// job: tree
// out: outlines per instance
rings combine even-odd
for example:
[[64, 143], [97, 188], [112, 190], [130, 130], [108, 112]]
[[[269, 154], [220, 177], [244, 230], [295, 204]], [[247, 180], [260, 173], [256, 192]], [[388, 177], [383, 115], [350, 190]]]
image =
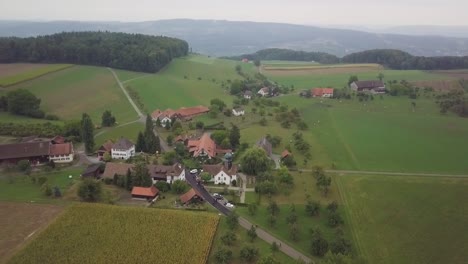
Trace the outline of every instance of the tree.
[[359, 81], [358, 77], [356, 75], [352, 75], [352, 77], [351, 75], [348, 81], [348, 86], [349, 86], [354, 82]]
[[172, 135], [168, 135], [166, 139], [167, 144], [170, 146], [172, 146], [174, 142], [174, 136]]
[[173, 182], [171, 188], [174, 193], [178, 194], [182, 194], [186, 192], [188, 192], [187, 191], [189, 187], [185, 181], [177, 180]]
[[270, 161], [266, 153], [263, 149], [256, 147], [252, 147], [254, 148], [247, 149], [241, 161], [241, 165], [242, 169], [245, 173], [253, 175], [257, 175], [260, 173], [268, 170], [270, 166]]
[[271, 215], [275, 215], [275, 216], [279, 214], [280, 210], [280, 209], [276, 202], [272, 200], [270, 200], [268, 207], [267, 205], [267, 210]]
[[143, 162], [140, 162], [135, 165], [134, 170], [132, 184], [133, 182], [133, 186], [146, 187], [150, 187], [152, 184], [152, 180], [149, 173], [147, 165]]
[[327, 222], [328, 220], [328, 225], [333, 228], [343, 223], [343, 221], [341, 217], [338, 212], [334, 211], [336, 212], [330, 212], [328, 215]]
[[235, 80], [231, 83], [230, 90], [230, 94], [233, 95], [237, 95], [241, 93], [242, 91], [243, 85], [241, 81], [239, 80]]
[[265, 117], [263, 117], [259, 122], [260, 125], [262, 126], [266, 126], [268, 122], [267, 121]]
[[29, 160], [21, 160], [17, 163], [17, 167], [19, 171], [25, 173], [23, 174], [29, 175], [31, 171], [32, 170], [31, 165]]
[[197, 121], [195, 125], [197, 129], [203, 129], [204, 127], [204, 123], [201, 121]]
[[125, 177], [125, 185], [126, 189], [130, 191], [130, 189], [131, 191], [134, 185], [133, 184], [133, 178], [132, 173], [130, 169], [128, 169]]
[[313, 166], [312, 169], [312, 174], [316, 180], [317, 179], [320, 177], [320, 176], [325, 175], [325, 171], [324, 171], [323, 167], [319, 166]]
[[55, 198], [58, 198], [62, 196], [62, 194], [60, 188], [57, 186], [56, 185], [53, 189], [53, 194]]
[[270, 248], [273, 253], [279, 251], [279, 247], [277, 243], [274, 241], [272, 242], [274, 243], [272, 243]]
[[212, 180], [212, 175], [210, 173], [206, 172], [202, 172], [200, 175], [200, 176], [203, 181], [204, 182], [208, 182]]
[[289, 172], [287, 168], [283, 166], [281, 166], [277, 173], [278, 174], [279, 182], [284, 184], [287, 185], [293, 185], [294, 183], [294, 179], [290, 173]]
[[157, 138], [153, 131], [153, 123], [150, 115], [147, 115], [146, 119], [144, 135], [145, 141], [145, 149], [147, 153], [156, 153], [156, 151], [160, 151], [160, 141], [158, 136]]
[[251, 242], [253, 242], [257, 236], [256, 229], [254, 225], [252, 225], [250, 229], [247, 231], [247, 235], [249, 236]]
[[258, 264], [280, 264], [280, 262], [275, 259], [272, 255], [267, 255], [269, 256], [265, 256], [261, 258], [260, 259], [257, 263]]
[[354, 260], [352, 256], [347, 255], [343, 255], [339, 253], [337, 254], [333, 254], [332, 252], [328, 252], [320, 262], [320, 264], [352, 264], [365, 263], [362, 261], [358, 260]]
[[297, 222], [295, 222], [289, 225], [289, 234], [290, 238], [294, 241], [298, 241], [299, 239], [299, 230]]
[[384, 78], [384, 74], [380, 72], [377, 77], [380, 81], [383, 81]]
[[102, 120], [101, 125], [104, 127], [110, 127], [114, 125], [116, 121], [115, 117], [113, 116], [110, 110], [105, 110], [102, 116]]
[[330, 250], [335, 254], [339, 254], [346, 255], [350, 254], [352, 249], [351, 244], [348, 240], [346, 240], [341, 234], [337, 239], [330, 244]]
[[328, 243], [326, 239], [323, 236], [321, 232], [317, 227], [314, 231], [313, 229], [312, 235], [310, 251], [312, 255], [321, 257], [325, 255], [325, 254], [328, 250]]
[[224, 248], [220, 248], [215, 254], [216, 263], [222, 264], [226, 264], [229, 263], [232, 258], [232, 251]]
[[327, 210], [330, 212], [336, 212], [338, 208], [338, 203], [335, 201], [330, 202], [327, 206]]
[[227, 216], [226, 221], [226, 222], [228, 226], [231, 230], [235, 230], [238, 227], [239, 223], [239, 216], [234, 212], [232, 212]]
[[140, 131], [138, 134], [137, 141], [135, 147], [136, 152], [146, 152], [146, 145], [145, 138], [142, 132]]
[[53, 193], [52, 189], [49, 184], [46, 183], [42, 185], [41, 188], [45, 196], [50, 197]]
[[164, 181], [160, 181], [162, 180], [155, 182], [155, 187], [160, 191], [164, 193], [169, 191], [170, 189], [170, 184]]
[[167, 151], [169, 152], [164, 152], [163, 156], [162, 154], [163, 160], [163, 165], [173, 165], [177, 158], [177, 153], [174, 151]]
[[294, 155], [289, 155], [285, 157], [282, 160], [282, 164], [283, 164], [289, 168], [295, 167], [297, 164], [293, 156]]
[[9, 112], [16, 115], [23, 115], [32, 117], [37, 118], [43, 118], [45, 114], [39, 109], [41, 100], [28, 90], [22, 89], [17, 89], [7, 93], [6, 97], [8, 113]]
[[221, 148], [225, 149], [229, 149], [231, 146], [231, 145], [228, 138], [227, 138], [223, 139], [223, 140], [220, 145]]
[[293, 203], [290, 208], [290, 212], [288, 216], [286, 218], [287, 223], [291, 225], [292, 224], [298, 223], [297, 222], [298, 217], [296, 211], [295, 206]]
[[218, 111], [222, 112], [223, 110], [226, 106], [225, 102], [220, 99], [216, 98], [210, 101], [210, 105], [213, 107], [217, 108], [218, 110]]
[[235, 242], [237, 239], [235, 232], [229, 231], [222, 235], [221, 237], [221, 241], [224, 245], [228, 246], [232, 246]]
[[319, 215], [320, 209], [320, 203], [316, 201], [314, 201], [308, 200], [305, 206], [305, 210], [307, 214], [307, 215], [311, 216], [315, 216]]
[[96, 202], [100, 200], [102, 193], [102, 186], [100, 181], [98, 181], [91, 179], [85, 179], [79, 184], [78, 189], [78, 196], [80, 197], [82, 201], [91, 202]]
[[258, 67], [261, 65], [261, 61], [257, 59], [255, 61], [254, 59], [254, 64], [257, 68]]
[[244, 246], [240, 251], [240, 257], [243, 261], [247, 262], [251, 262], [258, 257], [259, 251], [258, 249], [251, 246]]
[[271, 213], [268, 217], [268, 223], [269, 223], [271, 227], [275, 226], [276, 222], [277, 222], [277, 218], [276, 215], [272, 214]]
[[112, 158], [110, 153], [106, 151], [103, 156], [103, 161], [108, 162], [109, 162], [113, 159]]
[[241, 137], [239, 128], [235, 125], [233, 125], [231, 130], [229, 134], [229, 137], [230, 145], [235, 149], [239, 146], [240, 142], [240, 137]]
[[331, 184], [331, 177], [325, 176], [327, 175], [323, 175], [319, 177], [316, 182], [316, 186], [320, 189], [325, 196], [328, 194], [329, 188]]
[[83, 142], [84, 142], [85, 148], [86, 153], [92, 153], [95, 145], [94, 138], [94, 126], [91, 119], [89, 115], [85, 113], [82, 114], [81, 127], [81, 134]]
[[256, 213], [258, 208], [257, 204], [253, 203], [250, 203], [248, 206], [248, 211], [250, 215], [254, 216]]

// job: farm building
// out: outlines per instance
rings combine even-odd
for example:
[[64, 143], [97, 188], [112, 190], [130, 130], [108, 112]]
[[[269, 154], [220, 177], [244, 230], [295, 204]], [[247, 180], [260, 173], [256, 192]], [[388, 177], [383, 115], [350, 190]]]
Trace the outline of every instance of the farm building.
[[115, 176], [113, 175], [118, 175], [122, 176], [126, 175], [128, 170], [133, 170], [134, 164], [124, 163], [107, 162], [105, 168], [104, 172], [102, 175], [103, 178], [111, 178], [111, 179]]
[[189, 152], [192, 153], [193, 157], [206, 157], [209, 159], [215, 157], [219, 154], [221, 154], [231, 152], [231, 150], [222, 149], [217, 147], [216, 143], [211, 139], [210, 134], [206, 133], [205, 132], [199, 140], [189, 140], [187, 146], [189, 148]]
[[266, 137], [264, 137], [256, 143], [256, 146], [263, 149], [267, 154], [270, 158], [272, 155], [272, 144], [268, 141]]
[[263, 97], [268, 96], [270, 93], [270, 88], [266, 87], [264, 87], [262, 88], [256, 93], [262, 96]]
[[374, 80], [370, 80], [368, 81], [358, 81], [351, 83], [350, 88], [355, 91], [358, 92], [369, 92], [379, 94], [385, 93], [386, 89], [385, 85], [382, 81]]
[[232, 112], [234, 116], [243, 116], [245, 114], [245, 110], [241, 107], [236, 107], [232, 109]]
[[202, 170], [210, 174], [214, 180], [215, 185], [216, 184], [222, 184], [231, 185], [234, 180], [237, 181], [237, 169], [238, 169], [237, 165], [234, 165], [230, 162], [225, 162], [224, 164], [212, 165], [203, 165]]
[[249, 59], [245, 58], [244, 59], [243, 57], [242, 62], [247, 63], [249, 62]]
[[281, 159], [283, 159], [287, 157], [292, 155], [288, 150], [284, 150], [281, 155]]
[[209, 108], [204, 106], [196, 106], [194, 107], [189, 107], [187, 108], [183, 107], [177, 110], [167, 109], [163, 111], [162, 111], [158, 109], [156, 110], [151, 114], [153, 121], [159, 120], [159, 121], [164, 128], [167, 124], [171, 124], [171, 123], [173, 119], [188, 120], [196, 116], [209, 112]]
[[[185, 168], [180, 164], [175, 164], [173, 165], [147, 165], [148, 171], [153, 182], [154, 183], [161, 180], [172, 184], [175, 180], [181, 180], [185, 181]], [[112, 178], [117, 175], [123, 176], [127, 174], [128, 170], [133, 171], [135, 164], [122, 163], [108, 162], [102, 175], [103, 178]]]
[[122, 159], [126, 160], [134, 156], [135, 154], [135, 145], [128, 139], [121, 137], [118, 142], [113, 145], [111, 151], [111, 157], [114, 159]]
[[87, 167], [81, 174], [82, 177], [90, 177], [99, 178], [99, 176], [102, 172], [102, 169], [103, 163], [95, 163], [97, 164], [92, 164]]
[[152, 200], [158, 196], [159, 190], [154, 186], [150, 186], [152, 187], [133, 187], [132, 190], [131, 194], [133, 199], [141, 199]]
[[74, 153], [73, 144], [70, 142], [67, 143], [53, 144], [50, 145], [49, 155], [49, 159], [50, 161], [54, 161], [56, 163], [68, 163], [73, 161], [74, 157]]
[[112, 147], [114, 144], [111, 140], [107, 140], [104, 144], [100, 146], [97, 152], [98, 157], [101, 161], [103, 158], [105, 153], [109, 153], [107, 154], [111, 155]]
[[193, 188], [184, 194], [180, 196], [180, 200], [182, 204], [187, 204], [193, 202], [199, 202], [203, 201], [203, 199], [201, 195], [194, 189]]
[[0, 145], [0, 162], [6, 162], [15, 163], [21, 160], [29, 160], [34, 165], [45, 162], [52, 161], [59, 163], [63, 163], [72, 162], [74, 158], [74, 152], [72, 143], [64, 142], [65, 140], [60, 137], [56, 137], [55, 140], [36, 140], [36, 138], [31, 138], [29, 142], [25, 142]]
[[333, 97], [334, 89], [332, 88], [313, 88], [312, 91], [312, 96], [315, 97], [319, 97], [328, 98]]
[[251, 91], [246, 91], [243, 93], [243, 97], [246, 99], [250, 100], [251, 99], [253, 95]]

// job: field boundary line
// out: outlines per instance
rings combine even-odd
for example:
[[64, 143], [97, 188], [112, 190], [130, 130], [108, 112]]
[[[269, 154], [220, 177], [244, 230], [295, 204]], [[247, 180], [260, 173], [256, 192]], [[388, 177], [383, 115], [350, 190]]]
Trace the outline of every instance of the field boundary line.
[[128, 93], [122, 84], [114, 70], [108, 67], [107, 69], [111, 72], [114, 77], [114, 78], [117, 82], [117, 83], [130, 103], [133, 107], [134, 109], [137, 113], [140, 118], [144, 117], [143, 116], [142, 112], [140, 110], [134, 102], [133, 100]]
[[[389, 172], [367, 171], [362, 171], [356, 170], [358, 171], [350, 170], [326, 170], [326, 172], [331, 173], [345, 174], [374, 175], [398, 176], [409, 176], [430, 177], [435, 177], [456, 178], [468, 178], [468, 175], [458, 174], [447, 174], [427, 173], [423, 173], [401, 172]], [[313, 170], [303, 169], [298, 169], [301, 171], [311, 171]]]
[[153, 76], [150, 74], [146, 74], [148, 75], [145, 75], [137, 77], [123, 81], [122, 80], [122, 84], [123, 84], [139, 79], [146, 77]]
[[332, 125], [338, 137], [345, 148], [346, 151], [349, 155], [352, 161], [356, 168], [360, 168], [360, 166], [359, 162], [351, 148], [348, 143], [344, 140], [342, 135], [338, 128], [337, 129], [336, 121], [331, 111], [330, 110], [326, 111], [328, 112]]
[[47, 72], [33, 77], [21, 80], [15, 83], [6, 85], [0, 85], [1, 88], [6, 88], [20, 84], [26, 82], [34, 80], [49, 74], [54, 73], [67, 69], [74, 67], [76, 65], [71, 64], [71, 65], [66, 66], [62, 68], [56, 69], [52, 71]]

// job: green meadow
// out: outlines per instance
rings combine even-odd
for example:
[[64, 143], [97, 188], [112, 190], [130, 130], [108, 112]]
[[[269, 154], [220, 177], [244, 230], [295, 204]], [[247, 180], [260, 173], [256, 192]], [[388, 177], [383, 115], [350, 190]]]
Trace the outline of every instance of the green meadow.
[[80, 119], [83, 112], [89, 113], [96, 125], [100, 123], [102, 114], [105, 110], [111, 110], [119, 123], [123, 123], [137, 119], [137, 115], [118, 86], [113, 76], [108, 69], [104, 68], [88, 66], [75, 66], [70, 68], [45, 75], [30, 81], [26, 82], [4, 89], [4, 93], [14, 89], [25, 89], [29, 90], [41, 99], [41, 108], [47, 113], [57, 114], [60, 118], [67, 120], [70, 119]]
[[465, 263], [468, 258], [468, 235], [466, 231], [468, 206], [468, 178], [445, 178], [402, 176], [372, 176], [347, 175], [336, 177], [346, 210], [346, 216], [351, 224], [356, 247], [361, 256], [369, 263], [391, 264], [395, 263], [408, 264], [415, 263], [438, 264], [448, 263], [459, 264]]
[[95, 132], [99, 133], [95, 138], [95, 144], [98, 149], [104, 142], [108, 140], [112, 140], [115, 142], [122, 136], [123, 136], [130, 140], [134, 143], [136, 143], [138, 132], [144, 131], [144, 124], [139, 122], [135, 122], [130, 124], [119, 127], [109, 128], [103, 128]]
[[[22, 82], [34, 79], [47, 74], [65, 69], [74, 66], [70, 64], [46, 64], [39, 66], [32, 64], [25, 64], [25, 69], [22, 71], [14, 71], [17, 72], [10, 75], [4, 76], [0, 76], [0, 87], [5, 86], [10, 86]], [[14, 64], [13, 63], [13, 67], [21, 67]], [[28, 66], [33, 68], [28, 69]]]

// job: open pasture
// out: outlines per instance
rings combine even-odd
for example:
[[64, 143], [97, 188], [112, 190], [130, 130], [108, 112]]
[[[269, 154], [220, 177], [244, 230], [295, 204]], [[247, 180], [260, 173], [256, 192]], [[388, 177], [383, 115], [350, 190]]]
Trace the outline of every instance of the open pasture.
[[0, 87], [4, 87], [13, 85], [22, 82], [34, 79], [47, 74], [65, 69], [74, 66], [69, 64], [40, 64], [18, 63], [14, 63], [12, 64], [0, 64]]
[[48, 74], [39, 78], [4, 89], [5, 92], [15, 89], [25, 89], [29, 90], [42, 100], [41, 107], [45, 112], [55, 114], [64, 119], [80, 119], [83, 112], [89, 113], [95, 124], [100, 124], [102, 113], [106, 110], [111, 110], [119, 123], [123, 123], [137, 119], [137, 114], [131, 106], [121, 90], [110, 72], [106, 68], [102, 68], [89, 66], [76, 66], [61, 71]]
[[152, 263], [190, 263], [205, 264], [208, 258], [213, 238], [217, 228], [219, 218], [216, 214], [171, 210], [112, 206], [95, 204], [78, 204], [69, 208], [33, 241], [12, 258], [11, 263]]
[[105, 141], [110, 140], [114, 142], [119, 141], [120, 137], [124, 137], [130, 140], [134, 143], [136, 143], [137, 137], [139, 132], [141, 131], [143, 132], [145, 128], [143, 123], [136, 122], [130, 124], [119, 127], [105, 128], [101, 128], [96, 135], [95, 138], [96, 147], [99, 148]]
[[468, 234], [467, 229], [468, 195], [468, 178], [446, 178], [434, 177], [354, 175], [344, 175], [338, 177], [338, 183], [344, 202], [347, 215], [359, 254], [369, 263], [391, 264], [396, 263], [406, 264], [415, 263], [440, 264], [450, 263], [457, 264], [465, 263], [468, 258]]
[[2, 217], [0, 217], [0, 263], [5, 263], [22, 245], [35, 237], [34, 235], [40, 232], [40, 229], [44, 228], [52, 219], [56, 217], [58, 213], [62, 211], [62, 207], [51, 205], [25, 203], [20, 203], [0, 202], [0, 210]]

